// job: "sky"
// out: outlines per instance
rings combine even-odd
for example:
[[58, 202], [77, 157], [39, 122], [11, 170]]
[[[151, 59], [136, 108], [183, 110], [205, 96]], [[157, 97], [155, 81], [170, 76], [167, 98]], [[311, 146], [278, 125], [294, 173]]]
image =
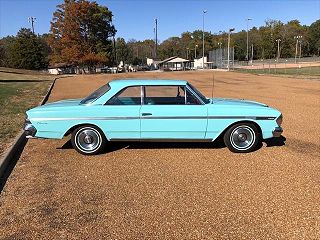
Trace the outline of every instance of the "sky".
[[[141, 40], [154, 38], [154, 19], [158, 18], [158, 38], [160, 42], [172, 36], [179, 36], [183, 32], [202, 29], [203, 14], [203, 10], [207, 10], [205, 17], [205, 31], [210, 31], [215, 34], [221, 31], [228, 31], [229, 28], [235, 28], [236, 32], [246, 29], [246, 18], [253, 18], [249, 23], [249, 29], [253, 26], [263, 26], [266, 19], [273, 19], [280, 20], [285, 23], [290, 20], [297, 19], [304, 25], [309, 25], [320, 18], [320, 0], [245, 0], [226, 0], [222, 1], [206, 0], [96, 0], [100, 4], [106, 6], [111, 10], [114, 16], [114, 23], [117, 30], [117, 37], [122, 37], [126, 40], [132, 39]], [[0, 0], [0, 37], [11, 35], [15, 35], [21, 27], [32, 27], [27, 18], [31, 16], [36, 17], [35, 32], [41, 34], [49, 32], [52, 15], [55, 10], [57, 5], [63, 2], [63, 0]]]

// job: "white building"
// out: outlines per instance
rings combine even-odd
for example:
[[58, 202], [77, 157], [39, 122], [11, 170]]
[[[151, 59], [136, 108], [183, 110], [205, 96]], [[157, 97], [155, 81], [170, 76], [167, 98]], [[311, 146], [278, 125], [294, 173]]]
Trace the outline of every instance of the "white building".
[[149, 66], [151, 70], [154, 70], [159, 68], [159, 64], [161, 61], [156, 60], [149, 58], [147, 58], [147, 66]]
[[49, 74], [57, 75], [62, 74], [74, 74], [76, 71], [76, 69], [71, 65], [63, 63], [59, 63], [48, 67], [48, 70]]
[[165, 70], [173, 71], [190, 70], [191, 68], [191, 62], [193, 61], [188, 60], [178, 57], [174, 56], [176, 57], [171, 57], [164, 60], [160, 62], [159, 61], [159, 65], [160, 69]]
[[[198, 59], [194, 59], [193, 69], [200, 69], [207, 68], [208, 66], [207, 57], [204, 57], [204, 61], [203, 62], [203, 58], [202, 57]], [[204, 66], [203, 65], [204, 62]]]

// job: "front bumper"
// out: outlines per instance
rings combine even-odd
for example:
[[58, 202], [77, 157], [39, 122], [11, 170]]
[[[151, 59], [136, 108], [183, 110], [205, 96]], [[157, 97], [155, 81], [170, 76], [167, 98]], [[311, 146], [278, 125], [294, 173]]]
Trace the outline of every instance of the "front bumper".
[[26, 136], [26, 138], [34, 138], [36, 134], [37, 130], [36, 129], [27, 118], [24, 125], [24, 132]]
[[273, 137], [280, 137], [283, 132], [283, 129], [281, 127], [277, 127], [272, 131]]

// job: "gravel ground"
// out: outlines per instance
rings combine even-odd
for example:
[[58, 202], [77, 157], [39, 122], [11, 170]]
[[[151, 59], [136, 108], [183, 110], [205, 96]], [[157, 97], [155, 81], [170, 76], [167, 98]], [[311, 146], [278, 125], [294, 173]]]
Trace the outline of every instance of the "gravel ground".
[[[244, 98], [263, 102], [279, 109], [284, 115], [284, 129], [285, 145], [280, 146], [282, 141], [266, 143], [257, 151], [247, 154], [234, 154], [218, 143], [176, 143], [172, 144], [160, 143], [120, 143], [109, 145], [105, 153], [98, 156], [82, 156], [72, 149], [67, 138], [62, 140], [29, 140], [0, 197], [0, 239], [320, 239], [320, 162], [320, 146], [319, 142], [320, 128], [319, 104], [320, 100], [320, 82], [271, 76], [259, 76], [228, 72], [215, 72], [215, 96], [222, 97]], [[80, 76], [61, 79], [57, 81], [49, 101], [82, 97], [114, 77], [187, 79], [204, 92], [207, 96], [211, 95], [211, 87], [212, 72], [179, 72], [177, 73], [139, 73], [111, 75]]]

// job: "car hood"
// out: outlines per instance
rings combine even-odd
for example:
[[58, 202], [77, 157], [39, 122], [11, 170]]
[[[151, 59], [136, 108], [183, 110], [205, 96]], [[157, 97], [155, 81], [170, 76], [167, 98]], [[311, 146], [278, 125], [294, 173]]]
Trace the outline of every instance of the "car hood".
[[219, 98], [211, 98], [211, 104], [213, 104], [216, 106], [231, 106], [248, 107], [269, 107], [265, 104], [261, 103], [258, 102], [241, 99], [237, 99]]

